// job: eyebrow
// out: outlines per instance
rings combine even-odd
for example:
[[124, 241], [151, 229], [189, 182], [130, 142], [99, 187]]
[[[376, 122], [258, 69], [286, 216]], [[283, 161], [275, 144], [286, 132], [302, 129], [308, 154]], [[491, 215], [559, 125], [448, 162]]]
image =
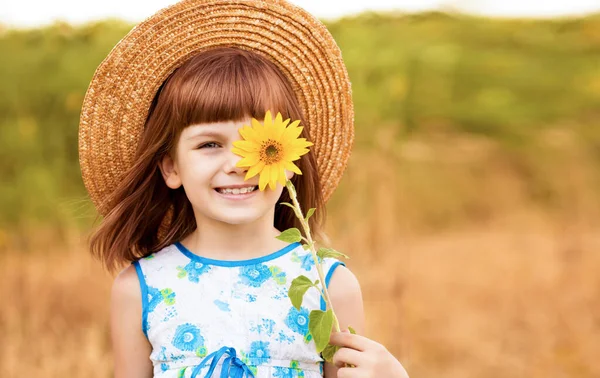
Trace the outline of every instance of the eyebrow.
[[222, 134], [223, 133], [216, 131], [212, 130], [208, 130], [206, 131], [202, 131], [198, 132], [187, 138], [185, 139], [190, 140], [192, 140], [201, 137], [206, 136], [210, 137], [213, 136], [221, 136]]

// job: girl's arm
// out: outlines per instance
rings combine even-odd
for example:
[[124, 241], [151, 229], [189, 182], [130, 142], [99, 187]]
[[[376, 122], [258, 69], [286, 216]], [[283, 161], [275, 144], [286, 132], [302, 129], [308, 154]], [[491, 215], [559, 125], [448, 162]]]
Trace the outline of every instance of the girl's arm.
[[[334, 356], [332, 364], [325, 362], [324, 371], [325, 378], [408, 378], [406, 371], [399, 361], [382, 345], [363, 336], [365, 323], [362, 298], [360, 286], [355, 276], [346, 268], [339, 266], [332, 275], [329, 287], [329, 291], [332, 303], [339, 321], [342, 332], [338, 333], [334, 332], [330, 339], [330, 343], [341, 347]], [[347, 331], [348, 324], [358, 332], [355, 336]], [[345, 367], [345, 364], [355, 365], [353, 367]]]
[[141, 328], [142, 315], [141, 294], [139, 281], [134, 266], [130, 265], [117, 276], [112, 286], [110, 315], [111, 323], [111, 335], [114, 360], [114, 366], [115, 378], [151, 378], [153, 374], [153, 366], [149, 358], [151, 351], [151, 346]]
[[356, 335], [347, 332], [333, 332], [329, 343], [342, 347], [334, 356], [334, 364], [337, 366], [344, 366], [344, 364], [351, 364], [357, 366], [353, 368], [342, 367], [338, 372], [338, 378], [372, 378], [376, 377], [397, 378], [409, 378], [407, 372], [399, 361], [382, 345], [361, 335]]
[[[364, 334], [365, 322], [362, 295], [359, 282], [353, 273], [343, 266], [338, 266], [335, 270], [331, 278], [328, 288], [332, 304], [339, 322], [340, 328], [345, 331], [349, 326], [355, 329], [358, 334]], [[338, 370], [340, 369], [333, 364], [326, 362], [324, 366], [324, 377], [329, 378], [338, 378]]]

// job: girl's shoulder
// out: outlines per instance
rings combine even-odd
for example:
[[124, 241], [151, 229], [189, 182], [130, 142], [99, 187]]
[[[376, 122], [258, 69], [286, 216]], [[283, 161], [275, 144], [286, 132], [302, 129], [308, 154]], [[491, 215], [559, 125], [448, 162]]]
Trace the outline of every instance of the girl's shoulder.
[[146, 265], [156, 263], [163, 263], [167, 260], [176, 258], [181, 255], [177, 249], [175, 244], [171, 244], [158, 251], [152, 253], [147, 256], [141, 258], [134, 262], [133, 261], [133, 265], [140, 264]]
[[123, 269], [115, 278], [113, 282], [111, 295], [112, 301], [123, 302], [128, 302], [135, 299], [139, 300], [140, 298], [139, 283], [135, 267], [131, 265]]

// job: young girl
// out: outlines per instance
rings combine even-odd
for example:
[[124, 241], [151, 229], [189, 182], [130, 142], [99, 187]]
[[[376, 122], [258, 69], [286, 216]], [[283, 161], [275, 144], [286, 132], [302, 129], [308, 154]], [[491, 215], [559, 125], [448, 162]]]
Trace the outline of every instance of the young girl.
[[[301, 136], [314, 142], [314, 148], [295, 163], [303, 174], [285, 173], [295, 186], [302, 209], [317, 208], [309, 221], [313, 237], [324, 245], [328, 241], [322, 230], [326, 202], [342, 177], [353, 140], [353, 114], [348, 77], [337, 46], [322, 24], [304, 11], [282, 1], [214, 0], [187, 0], [163, 10], [135, 27], [113, 50], [97, 69], [83, 104], [80, 127], [80, 159], [84, 183], [104, 220], [91, 239], [91, 250], [111, 270], [125, 263], [132, 263], [115, 278], [111, 302], [111, 325], [116, 377], [280, 377], [405, 376], [386, 349], [362, 337], [332, 337], [332, 342], [345, 347], [336, 354], [335, 364], [324, 363], [307, 328], [309, 311], [327, 307], [317, 291], [309, 289], [299, 310], [293, 307], [287, 294], [291, 281], [299, 275], [319, 279], [311, 254], [298, 243], [288, 243], [275, 239], [283, 230], [301, 225], [291, 209], [279, 204], [291, 201], [285, 188], [258, 190], [258, 176], [244, 181], [247, 170], [236, 166], [240, 158], [232, 152], [233, 142], [240, 139], [239, 129], [254, 118], [262, 121], [267, 111], [302, 123]], [[360, 287], [354, 275], [338, 260], [327, 258], [323, 262], [332, 303], [342, 328], [352, 325], [360, 335], [365, 329]]]

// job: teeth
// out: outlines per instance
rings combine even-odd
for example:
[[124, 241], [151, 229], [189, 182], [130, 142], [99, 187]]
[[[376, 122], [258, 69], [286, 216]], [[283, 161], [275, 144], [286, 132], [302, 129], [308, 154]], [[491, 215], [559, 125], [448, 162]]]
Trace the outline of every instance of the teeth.
[[224, 189], [218, 189], [219, 192], [225, 194], [233, 194], [235, 195], [239, 194], [243, 194], [251, 192], [256, 189], [254, 188], [256, 187], [247, 187], [245, 188]]

